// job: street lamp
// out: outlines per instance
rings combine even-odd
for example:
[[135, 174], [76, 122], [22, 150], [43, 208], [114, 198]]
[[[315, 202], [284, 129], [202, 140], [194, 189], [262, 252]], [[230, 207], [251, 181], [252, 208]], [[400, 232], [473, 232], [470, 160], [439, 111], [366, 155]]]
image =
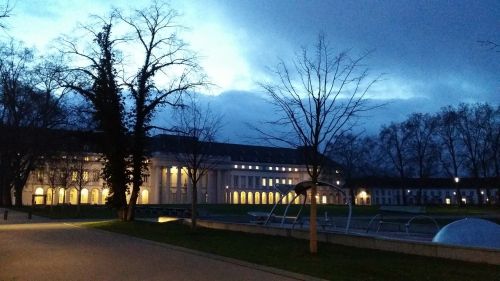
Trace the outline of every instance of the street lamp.
[[458, 206], [460, 206], [462, 204], [461, 199], [461, 195], [459, 193], [459, 189], [458, 184], [459, 186], [460, 178], [458, 177], [454, 177], [454, 181], [456, 185], [456, 192], [453, 192], [454, 195], [456, 195], [456, 201]]

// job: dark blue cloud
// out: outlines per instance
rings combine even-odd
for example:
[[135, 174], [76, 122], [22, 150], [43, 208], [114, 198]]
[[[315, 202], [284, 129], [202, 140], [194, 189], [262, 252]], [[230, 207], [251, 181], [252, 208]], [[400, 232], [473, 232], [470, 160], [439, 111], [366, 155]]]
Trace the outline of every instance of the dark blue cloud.
[[[462, 102], [487, 102], [498, 106], [500, 99], [500, 54], [478, 44], [478, 40], [491, 40], [500, 43], [500, 2], [492, 0], [472, 1], [422, 1], [412, 0], [376, 1], [372, 0], [356, 1], [311, 0], [305, 1], [276, 0], [272, 1], [260, 0], [219, 1], [213, 0], [206, 3], [218, 9], [228, 27], [228, 32], [244, 30], [247, 38], [252, 38], [244, 43], [248, 52], [246, 58], [255, 74], [264, 72], [267, 67], [276, 65], [278, 56], [287, 60], [302, 46], [312, 46], [320, 30], [326, 34], [332, 48], [339, 52], [349, 49], [352, 55], [360, 54], [367, 50], [375, 50], [365, 63], [373, 74], [386, 73], [384, 79], [374, 88], [370, 95], [374, 104], [385, 102], [385, 106], [367, 113], [360, 121], [360, 130], [364, 129], [369, 133], [377, 133], [381, 125], [404, 120], [412, 112], [434, 113], [445, 105], [457, 105]], [[264, 100], [261, 93], [230, 91], [203, 99], [211, 101], [213, 107], [225, 115], [226, 125], [222, 131], [223, 137], [235, 142], [246, 142], [258, 136], [244, 124], [249, 123], [259, 126], [261, 120], [268, 120], [275, 112], [271, 105]]]
[[[500, 86], [500, 55], [485, 48], [479, 44], [477, 40], [492, 40], [500, 42], [500, 1], [325, 1], [321, 0], [301, 1], [215, 1], [225, 12], [227, 20], [236, 29], [245, 29], [255, 41], [247, 44], [261, 44], [254, 55], [249, 57], [254, 69], [262, 69], [266, 66], [274, 65], [278, 56], [287, 56], [302, 45], [311, 45], [320, 31], [325, 32], [334, 48], [340, 50], [351, 49], [354, 55], [361, 53], [365, 50], [376, 50], [367, 62], [372, 71], [378, 73], [388, 73], [387, 78], [401, 81], [405, 84], [426, 84], [430, 89], [445, 84], [456, 83], [457, 90], [454, 99], [461, 99], [460, 88], [465, 84], [475, 85], [467, 95], [475, 97], [475, 101], [485, 101], [496, 102]], [[417, 94], [424, 97], [434, 98], [434, 92], [419, 91], [407, 94], [411, 96]]]

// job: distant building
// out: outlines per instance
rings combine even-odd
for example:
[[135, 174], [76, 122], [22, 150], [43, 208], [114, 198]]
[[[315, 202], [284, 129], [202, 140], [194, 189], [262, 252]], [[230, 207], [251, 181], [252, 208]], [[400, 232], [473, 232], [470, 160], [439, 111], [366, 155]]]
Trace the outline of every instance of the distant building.
[[[481, 199], [483, 204], [498, 204], [500, 197], [500, 179], [496, 178], [477, 179], [465, 178], [455, 180], [454, 178], [441, 178], [421, 179], [411, 178], [403, 180], [395, 178], [365, 178], [352, 180], [351, 184], [355, 189], [355, 200], [357, 205], [398, 205], [403, 204], [403, 191], [408, 205], [416, 205], [420, 204], [431, 205], [456, 205], [459, 197], [464, 205], [471, 205], [478, 204]], [[461, 196], [457, 196], [457, 188], [459, 191]], [[479, 197], [477, 193], [477, 187], [480, 191]]]

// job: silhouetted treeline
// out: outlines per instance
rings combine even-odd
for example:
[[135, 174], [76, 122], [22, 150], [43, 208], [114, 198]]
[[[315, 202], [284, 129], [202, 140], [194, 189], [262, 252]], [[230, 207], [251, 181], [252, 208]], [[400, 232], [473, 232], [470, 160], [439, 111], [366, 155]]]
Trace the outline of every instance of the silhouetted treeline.
[[[366, 177], [396, 177], [401, 179], [401, 185], [404, 190], [404, 179], [411, 178], [426, 178], [441, 177], [459, 178], [463, 177], [474, 178], [500, 178], [500, 106], [495, 107], [489, 104], [467, 104], [463, 103], [456, 107], [448, 106], [433, 114], [413, 113], [405, 120], [399, 123], [393, 122], [382, 127], [377, 135], [366, 136], [349, 133], [343, 135], [330, 145], [329, 156], [336, 161], [344, 166], [344, 172], [347, 179]], [[477, 195], [481, 202], [480, 186], [476, 186]], [[485, 196], [490, 196], [488, 189]], [[459, 197], [461, 192], [456, 192]]]

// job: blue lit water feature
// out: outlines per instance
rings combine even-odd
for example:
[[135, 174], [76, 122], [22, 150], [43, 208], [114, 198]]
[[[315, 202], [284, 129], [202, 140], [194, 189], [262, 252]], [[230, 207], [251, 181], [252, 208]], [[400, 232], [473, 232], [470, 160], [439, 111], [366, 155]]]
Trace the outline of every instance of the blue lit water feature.
[[500, 225], [487, 220], [475, 218], [465, 218], [451, 223], [442, 228], [434, 237], [432, 241], [437, 243], [461, 246], [469, 246], [496, 249], [500, 249]]

